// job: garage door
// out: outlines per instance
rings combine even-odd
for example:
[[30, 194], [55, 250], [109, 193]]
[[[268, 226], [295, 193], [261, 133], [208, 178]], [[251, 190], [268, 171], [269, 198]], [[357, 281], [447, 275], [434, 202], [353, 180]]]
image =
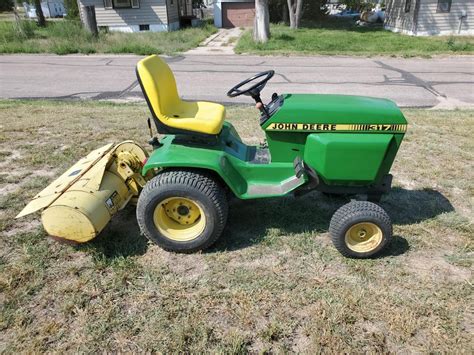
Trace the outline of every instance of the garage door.
[[255, 13], [255, 4], [252, 2], [243, 2], [239, 3], [222, 3], [222, 21], [223, 27], [227, 28], [236, 27], [246, 27], [253, 26], [253, 24]]

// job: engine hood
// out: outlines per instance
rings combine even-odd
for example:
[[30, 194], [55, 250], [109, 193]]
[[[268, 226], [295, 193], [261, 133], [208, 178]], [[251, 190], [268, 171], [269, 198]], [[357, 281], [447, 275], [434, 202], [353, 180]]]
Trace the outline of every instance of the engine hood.
[[406, 120], [397, 105], [392, 100], [360, 96], [311, 94], [284, 94], [284, 102], [277, 112], [263, 124], [263, 128], [267, 130], [302, 130], [306, 131], [329, 130], [346, 130], [345, 127], [353, 127], [348, 130], [368, 131], [372, 130], [383, 131], [405, 131]]

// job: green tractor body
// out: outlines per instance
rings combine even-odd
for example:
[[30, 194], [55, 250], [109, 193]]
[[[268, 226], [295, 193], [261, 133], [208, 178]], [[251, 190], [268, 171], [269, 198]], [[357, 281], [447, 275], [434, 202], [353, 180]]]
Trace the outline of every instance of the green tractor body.
[[164, 135], [143, 168], [143, 175], [151, 169], [178, 167], [205, 169], [215, 172], [238, 198], [244, 199], [280, 196], [304, 186], [316, 175], [319, 181], [312, 188], [327, 192], [346, 193], [381, 193], [388, 190], [390, 181], [389, 171], [405, 133], [407, 122], [398, 107], [390, 100], [356, 96], [328, 95], [284, 94], [273, 99], [261, 117], [261, 127], [265, 131], [268, 147], [249, 146], [243, 143], [233, 126], [227, 121], [215, 142], [196, 142], [184, 144], [174, 135]]
[[149, 119], [151, 154], [134, 142], [128, 141], [117, 144], [109, 144], [90, 153], [34, 197], [17, 218], [42, 209], [43, 226], [49, 235], [82, 244], [96, 237], [114, 215], [132, 201], [137, 203], [137, 222], [143, 234], [166, 250], [188, 253], [209, 248], [224, 231], [228, 214], [229, 190], [239, 199], [248, 199], [283, 196], [291, 192], [296, 196], [315, 190], [331, 195], [367, 195], [367, 201], [352, 201], [338, 209], [331, 219], [329, 232], [337, 250], [347, 257], [365, 258], [377, 255], [389, 244], [392, 237], [392, 223], [383, 208], [375, 204], [391, 186], [390, 169], [405, 134], [407, 123], [399, 108], [390, 100], [357, 96], [306, 94], [273, 94], [269, 104], [262, 103], [260, 92], [274, 74], [272, 70], [260, 73], [236, 85], [227, 94], [230, 98], [245, 94], [253, 98], [260, 113], [260, 124], [267, 140], [258, 146], [244, 144], [231, 122], [225, 121], [225, 107], [217, 103], [198, 101], [184, 101], [179, 97], [174, 76], [167, 64], [157, 56], [150, 56], [137, 63], [137, 77], [160, 137], [155, 136]]

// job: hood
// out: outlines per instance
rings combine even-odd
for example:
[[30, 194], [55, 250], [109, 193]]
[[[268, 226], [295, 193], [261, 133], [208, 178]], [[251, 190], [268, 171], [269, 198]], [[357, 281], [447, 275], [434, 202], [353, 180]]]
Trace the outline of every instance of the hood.
[[285, 94], [283, 104], [280, 108], [263, 126], [264, 129], [272, 124], [278, 123], [319, 124], [391, 124], [407, 124], [406, 120], [397, 105], [392, 100], [362, 96], [340, 95], [306, 94]]

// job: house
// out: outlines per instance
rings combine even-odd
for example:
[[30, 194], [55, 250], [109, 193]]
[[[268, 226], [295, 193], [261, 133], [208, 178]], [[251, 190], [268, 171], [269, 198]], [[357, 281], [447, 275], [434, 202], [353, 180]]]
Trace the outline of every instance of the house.
[[255, 14], [255, 0], [216, 0], [214, 3], [214, 23], [216, 27], [232, 28], [233, 27], [249, 27], [253, 25]]
[[385, 28], [393, 31], [411, 35], [448, 35], [455, 34], [474, 35], [474, 0], [387, 0], [386, 4], [385, 21]]
[[84, 7], [94, 5], [97, 24], [98, 28], [106, 28], [111, 31], [129, 32], [148, 31], [156, 32], [178, 30], [181, 26], [181, 22], [192, 22], [193, 15], [192, 8], [192, 0], [78, 0], [80, 7], [80, 15], [83, 16]]
[[[66, 14], [66, 12], [63, 0], [41, 0], [41, 6], [44, 16], [53, 18], [56, 17], [64, 17]], [[23, 6], [25, 10], [25, 15], [29, 18], [35, 18], [37, 17], [36, 13], [36, 9], [34, 5], [24, 2]]]

